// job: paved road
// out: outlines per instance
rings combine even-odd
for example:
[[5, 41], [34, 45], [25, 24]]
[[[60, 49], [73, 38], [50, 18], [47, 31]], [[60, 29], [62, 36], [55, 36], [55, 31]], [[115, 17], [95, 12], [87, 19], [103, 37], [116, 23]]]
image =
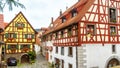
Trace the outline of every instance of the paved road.
[[29, 64], [27, 63], [16, 66], [9, 66], [6, 68], [49, 68], [48, 65], [48, 63], [43, 56], [39, 54], [40, 52], [37, 53], [36, 62], [32, 64]]

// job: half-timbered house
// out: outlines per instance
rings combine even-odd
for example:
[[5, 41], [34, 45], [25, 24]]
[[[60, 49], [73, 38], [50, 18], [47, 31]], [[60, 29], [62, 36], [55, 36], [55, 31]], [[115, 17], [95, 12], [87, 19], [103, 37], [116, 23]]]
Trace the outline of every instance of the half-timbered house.
[[4, 34], [5, 50], [5, 54], [6, 52], [5, 56], [6, 60], [11, 57], [13, 57], [20, 61], [21, 62], [28, 62], [29, 60], [29, 56], [26, 54], [30, 51], [34, 51], [34, 46], [36, 39], [35, 41], [36, 33], [36, 32], [29, 22], [23, 14], [22, 12], [19, 12], [13, 20], [5, 27]]
[[[60, 12], [60, 16], [53, 22], [51, 24], [52, 27], [47, 31], [45, 32], [43, 37], [47, 39], [44, 40], [44, 42], [48, 42], [53, 44], [53, 53], [51, 59], [53, 60], [50, 62], [54, 62], [56, 66], [57, 63], [59, 67], [64, 68], [109, 68], [120, 64], [120, 0], [79, 0], [78, 2], [71, 7], [69, 8], [63, 13]], [[44, 45], [48, 45], [50, 44], [46, 44]], [[49, 58], [51, 56], [50, 54]]]

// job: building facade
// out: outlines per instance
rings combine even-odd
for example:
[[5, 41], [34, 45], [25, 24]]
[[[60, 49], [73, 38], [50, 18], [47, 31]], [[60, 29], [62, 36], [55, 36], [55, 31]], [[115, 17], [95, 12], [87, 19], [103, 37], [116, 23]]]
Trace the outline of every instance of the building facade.
[[21, 62], [25, 62], [23, 61], [28, 62], [29, 62], [29, 56], [26, 54], [30, 51], [34, 51], [34, 46], [36, 39], [35, 40], [36, 36], [36, 32], [28, 21], [25, 17], [22, 12], [19, 12], [16, 16], [5, 28], [4, 33], [5, 49], [5, 59], [7, 60], [9, 58], [13, 57], [20, 61]]
[[52, 58], [47, 61], [52, 62], [54, 62], [56, 67], [63, 68], [109, 68], [120, 64], [120, 54], [119, 50], [120, 46], [120, 25], [119, 27], [120, 21], [120, 7], [119, 9], [120, 4], [120, 0], [79, 0], [78, 2], [66, 10], [64, 13], [60, 12], [60, 16], [54, 21], [50, 24], [49, 30], [46, 31], [43, 36], [44, 38], [44, 42], [42, 43], [48, 43], [43, 45], [50, 45], [54, 48], [49, 56], [49, 58], [52, 54]]

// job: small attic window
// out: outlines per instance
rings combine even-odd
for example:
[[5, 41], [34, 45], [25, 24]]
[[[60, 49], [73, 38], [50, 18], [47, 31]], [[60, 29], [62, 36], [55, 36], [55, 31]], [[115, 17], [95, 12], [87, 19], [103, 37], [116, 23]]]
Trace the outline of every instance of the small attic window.
[[25, 27], [25, 24], [21, 23], [16, 23], [15, 26], [19, 29], [21, 29]]
[[109, 16], [110, 22], [115, 23], [116, 23], [116, 8], [109, 8]]
[[72, 9], [71, 12], [71, 16], [74, 17], [77, 15], [77, 9]]
[[64, 16], [61, 18], [63, 24], [66, 20], [66, 17]]

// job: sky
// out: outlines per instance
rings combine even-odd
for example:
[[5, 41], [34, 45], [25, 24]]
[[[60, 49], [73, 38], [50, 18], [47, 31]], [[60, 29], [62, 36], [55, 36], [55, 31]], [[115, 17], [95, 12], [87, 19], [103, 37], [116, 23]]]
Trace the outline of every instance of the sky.
[[33, 27], [33, 28], [38, 29], [40, 29], [42, 27], [48, 27], [51, 22], [51, 17], [53, 17], [55, 21], [55, 19], [59, 16], [60, 9], [61, 9], [63, 13], [66, 9], [67, 6], [68, 8], [75, 4], [78, 0], [19, 0], [21, 3], [25, 5], [26, 9], [16, 8], [16, 7], [11, 11], [10, 12], [6, 6], [3, 12], [4, 16], [4, 21], [9, 23], [15, 16], [17, 14], [21, 11], [22, 11], [22, 12], [25, 16], [29, 22]]

